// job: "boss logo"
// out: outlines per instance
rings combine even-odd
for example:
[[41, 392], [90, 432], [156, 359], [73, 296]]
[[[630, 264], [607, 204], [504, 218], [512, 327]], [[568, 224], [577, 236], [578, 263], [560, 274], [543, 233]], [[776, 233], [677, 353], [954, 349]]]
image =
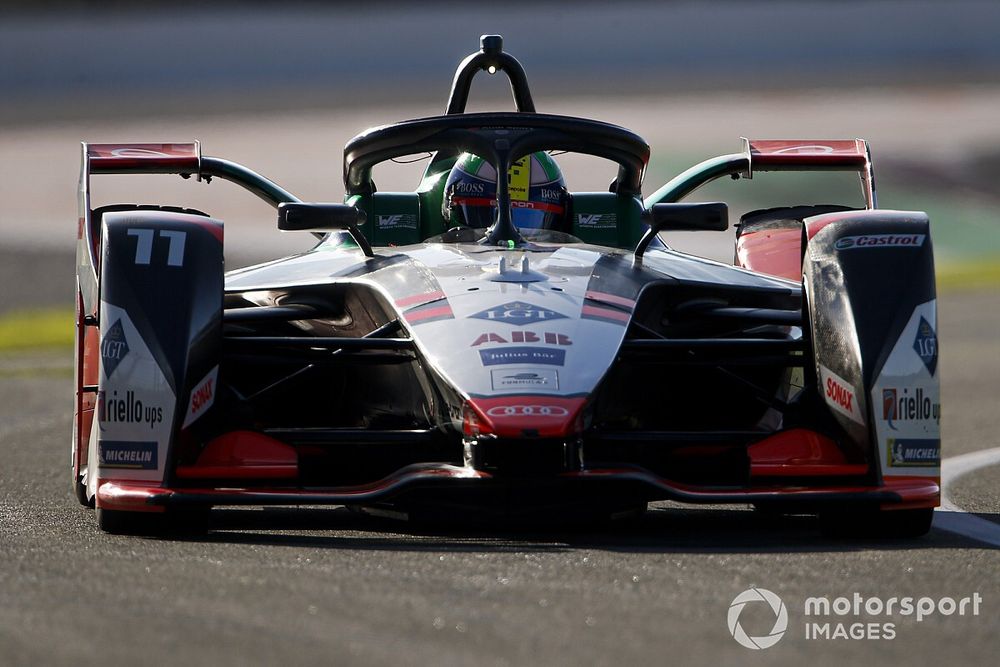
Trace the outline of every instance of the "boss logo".
[[524, 416], [547, 417], [565, 417], [569, 415], [568, 410], [560, 406], [526, 405], [510, 405], [506, 406], [498, 406], [491, 408], [487, 411], [487, 415], [493, 417], [519, 417]]

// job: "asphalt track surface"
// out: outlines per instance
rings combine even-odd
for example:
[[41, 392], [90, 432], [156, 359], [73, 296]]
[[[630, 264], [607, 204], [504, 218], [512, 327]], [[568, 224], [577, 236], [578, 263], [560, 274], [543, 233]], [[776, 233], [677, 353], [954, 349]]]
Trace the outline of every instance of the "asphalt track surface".
[[[99, 532], [93, 512], [78, 506], [68, 490], [72, 378], [66, 353], [2, 358], [0, 377], [0, 665], [163, 664], [758, 664], [879, 664], [906, 660], [912, 664], [989, 664], [996, 655], [1000, 625], [1000, 560], [997, 549], [1000, 467], [977, 468], [949, 488], [951, 501], [992, 525], [993, 544], [936, 528], [925, 538], [906, 541], [838, 541], [821, 536], [811, 518], [765, 520], [743, 506], [705, 509], [662, 503], [637, 523], [610, 527], [413, 526], [354, 515], [342, 508], [214, 509], [209, 535], [194, 540], [108, 536]], [[965, 454], [997, 445], [996, 382], [1000, 369], [995, 340], [1000, 321], [995, 293], [947, 293], [940, 305], [941, 371], [946, 399], [945, 456]], [[856, 592], [864, 596], [983, 597], [979, 616], [837, 617], [834, 622], [894, 622], [896, 639], [805, 639], [803, 605], [807, 596], [850, 597]], [[727, 611], [734, 596], [753, 585], [776, 592], [788, 607], [787, 634], [773, 648], [754, 652], [737, 645], [727, 630]], [[749, 635], [768, 634], [775, 617], [759, 604], [739, 618]]]

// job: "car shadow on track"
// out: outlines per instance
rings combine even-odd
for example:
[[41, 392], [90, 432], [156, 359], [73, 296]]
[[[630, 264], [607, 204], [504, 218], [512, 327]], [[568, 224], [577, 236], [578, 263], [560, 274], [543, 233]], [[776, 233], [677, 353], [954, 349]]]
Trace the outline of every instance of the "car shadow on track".
[[[340, 508], [213, 509], [209, 533], [194, 539], [201, 542], [382, 551], [499, 552], [510, 551], [561, 552], [584, 549], [639, 553], [735, 553], [844, 552], [876, 549], [880, 550], [997, 548], [944, 530], [933, 529], [923, 538], [911, 539], [829, 537], [821, 532], [815, 516], [772, 516], [746, 509], [655, 507], [641, 517], [624, 521], [568, 524], [554, 520], [525, 522], [502, 521], [413, 523], [400, 520], [366, 516]], [[1000, 521], [1000, 515], [985, 515], [989, 520]]]

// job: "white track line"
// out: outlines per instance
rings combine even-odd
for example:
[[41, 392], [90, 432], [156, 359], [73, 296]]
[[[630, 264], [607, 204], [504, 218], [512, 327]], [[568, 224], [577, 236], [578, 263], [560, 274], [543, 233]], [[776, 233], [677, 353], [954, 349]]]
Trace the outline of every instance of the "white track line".
[[947, 458], [942, 462], [941, 485], [941, 505], [935, 513], [933, 527], [965, 536], [990, 545], [1000, 547], [1000, 524], [971, 515], [954, 503], [948, 495], [949, 488], [961, 477], [975, 470], [993, 465], [1000, 464], [1000, 447]]

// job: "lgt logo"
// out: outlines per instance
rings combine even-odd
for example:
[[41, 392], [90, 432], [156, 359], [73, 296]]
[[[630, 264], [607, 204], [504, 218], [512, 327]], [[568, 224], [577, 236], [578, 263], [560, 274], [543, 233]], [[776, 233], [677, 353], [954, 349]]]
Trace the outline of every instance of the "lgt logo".
[[519, 301], [515, 301], [487, 309], [470, 316], [474, 318], [516, 325], [521, 325], [527, 323], [547, 321], [566, 318], [566, 316], [544, 307]]

